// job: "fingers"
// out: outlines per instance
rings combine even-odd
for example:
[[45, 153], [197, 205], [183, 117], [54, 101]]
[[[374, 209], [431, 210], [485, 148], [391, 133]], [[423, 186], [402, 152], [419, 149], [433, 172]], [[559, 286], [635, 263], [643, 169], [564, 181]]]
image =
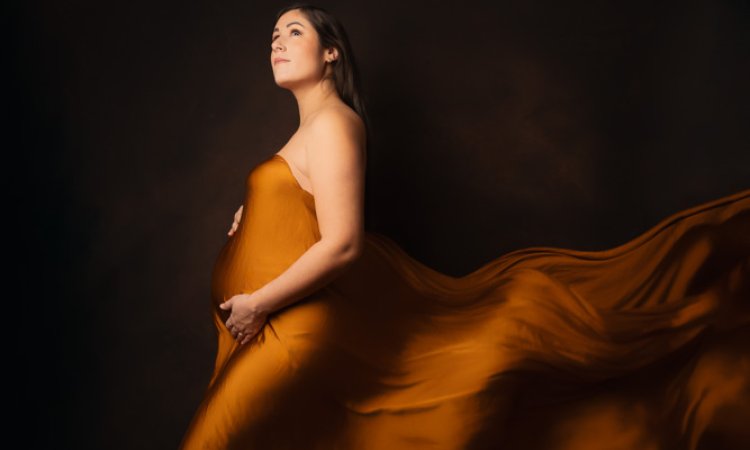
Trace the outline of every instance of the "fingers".
[[237, 229], [239, 224], [244, 206], [243, 204], [237, 211], [234, 216], [234, 221], [228, 233], [229, 236], [233, 235]]
[[251, 341], [252, 337], [258, 333], [248, 333], [244, 331], [240, 331], [237, 333], [233, 333], [233, 335], [236, 341], [241, 345], [243, 345]]
[[243, 345], [251, 341], [253, 337], [257, 334], [258, 330], [251, 333], [240, 329], [233, 324], [228, 323], [227, 327], [237, 342], [241, 345]]
[[239, 340], [244, 334], [241, 329], [232, 324], [228, 324], [227, 327], [233, 337], [237, 340]]
[[228, 320], [226, 323], [226, 326], [234, 338], [242, 343], [248, 341], [251, 335]]

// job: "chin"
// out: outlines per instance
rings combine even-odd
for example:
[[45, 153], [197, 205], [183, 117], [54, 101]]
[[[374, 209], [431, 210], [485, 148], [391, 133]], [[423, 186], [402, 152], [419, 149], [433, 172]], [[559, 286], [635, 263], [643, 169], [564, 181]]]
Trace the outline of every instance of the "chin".
[[304, 79], [295, 78], [291, 79], [287, 77], [282, 78], [275, 78], [276, 84], [280, 87], [285, 88], [290, 90], [298, 85], [299, 85], [305, 81]]
[[280, 87], [284, 88], [289, 89], [293, 86], [293, 82], [291, 80], [283, 79], [275, 79], [276, 84]]

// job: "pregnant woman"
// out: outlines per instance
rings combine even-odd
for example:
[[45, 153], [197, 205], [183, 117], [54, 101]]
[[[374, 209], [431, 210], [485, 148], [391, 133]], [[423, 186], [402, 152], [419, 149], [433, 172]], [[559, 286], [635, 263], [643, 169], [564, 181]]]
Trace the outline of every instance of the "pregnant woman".
[[697, 449], [711, 438], [730, 449], [748, 443], [741, 419], [748, 416], [750, 289], [750, 191], [743, 191], [673, 214], [629, 242], [601, 252], [532, 246], [505, 254], [461, 278], [440, 273], [415, 260], [384, 235], [363, 231], [363, 206], [367, 120], [359, 93], [355, 61], [343, 27], [328, 12], [314, 6], [294, 5], [279, 12], [271, 40], [271, 63], [276, 84], [293, 92], [299, 106], [300, 126], [284, 147], [248, 172], [245, 198], [214, 268], [212, 283], [213, 316], [219, 340], [215, 366], [202, 401], [181, 442], [180, 449], [344, 449], [351, 450], [448, 449]]

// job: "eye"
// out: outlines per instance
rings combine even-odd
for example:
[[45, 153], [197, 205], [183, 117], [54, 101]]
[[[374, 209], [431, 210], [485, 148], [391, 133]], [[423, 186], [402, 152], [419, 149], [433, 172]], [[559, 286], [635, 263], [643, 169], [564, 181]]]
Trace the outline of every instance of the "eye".
[[[301, 35], [302, 33], [297, 29], [292, 29], [290, 33], [290, 34], [295, 33], [299, 33]], [[272, 38], [271, 43], [272, 43], [280, 36], [278, 35], [277, 35]]]

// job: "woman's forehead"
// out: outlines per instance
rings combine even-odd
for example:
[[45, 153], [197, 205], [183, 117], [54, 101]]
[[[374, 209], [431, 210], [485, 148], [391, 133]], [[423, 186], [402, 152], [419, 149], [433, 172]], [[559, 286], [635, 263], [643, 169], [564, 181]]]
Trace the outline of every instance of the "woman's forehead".
[[285, 27], [290, 26], [294, 24], [298, 24], [304, 27], [309, 25], [302, 14], [295, 10], [288, 12], [281, 16], [275, 25], [274, 31], [279, 31], [280, 27]]

